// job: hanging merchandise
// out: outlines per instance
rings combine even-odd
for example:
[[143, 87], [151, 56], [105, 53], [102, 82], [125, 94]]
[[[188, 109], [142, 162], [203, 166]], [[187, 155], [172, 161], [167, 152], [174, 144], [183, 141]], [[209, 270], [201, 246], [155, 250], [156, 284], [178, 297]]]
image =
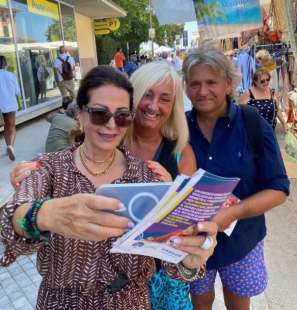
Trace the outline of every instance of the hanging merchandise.
[[279, 42], [282, 37], [281, 24], [279, 17], [277, 13], [275, 2], [277, 0], [271, 0], [269, 15], [264, 17], [263, 22], [263, 29], [262, 31], [263, 37], [266, 42], [275, 43]]

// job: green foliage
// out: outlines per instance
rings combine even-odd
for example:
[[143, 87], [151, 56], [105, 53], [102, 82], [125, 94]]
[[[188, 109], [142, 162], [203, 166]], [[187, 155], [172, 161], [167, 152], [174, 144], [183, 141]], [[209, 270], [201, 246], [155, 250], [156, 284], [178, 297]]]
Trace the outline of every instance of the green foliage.
[[216, 18], [219, 17], [223, 19], [225, 19], [225, 17], [224, 13], [220, 10], [218, 9], [220, 5], [220, 3], [215, 1], [210, 3], [208, 3], [206, 4], [204, 0], [194, 0], [194, 4], [196, 12], [197, 19], [199, 22], [203, 21], [203, 20], [206, 16], [209, 17], [212, 23], [215, 23]]

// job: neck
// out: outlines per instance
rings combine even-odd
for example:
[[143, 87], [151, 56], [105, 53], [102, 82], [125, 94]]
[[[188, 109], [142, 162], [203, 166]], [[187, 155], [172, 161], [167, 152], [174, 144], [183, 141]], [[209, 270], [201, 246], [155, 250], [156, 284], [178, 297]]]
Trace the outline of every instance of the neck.
[[208, 112], [204, 113], [199, 111], [197, 111], [197, 122], [200, 123], [213, 123], [214, 126], [218, 118], [222, 117], [227, 115], [228, 111], [228, 103], [226, 100], [226, 102], [222, 107], [222, 108], [216, 111], [212, 112]]
[[86, 153], [88, 157], [95, 161], [103, 161], [108, 159], [111, 158], [111, 157], [115, 151], [116, 150], [110, 150], [106, 151], [102, 150], [99, 150], [93, 147], [88, 141], [84, 141], [83, 146]]
[[160, 144], [160, 142], [162, 138], [162, 136], [160, 132], [156, 132], [152, 130], [138, 130], [135, 128], [133, 136], [133, 141], [139, 144], [145, 143], [146, 144], [152, 144], [150, 145]]

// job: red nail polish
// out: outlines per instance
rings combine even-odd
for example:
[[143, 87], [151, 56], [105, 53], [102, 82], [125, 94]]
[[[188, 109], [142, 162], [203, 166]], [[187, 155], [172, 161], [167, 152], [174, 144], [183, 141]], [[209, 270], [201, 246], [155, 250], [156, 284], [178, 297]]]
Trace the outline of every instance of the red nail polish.
[[37, 169], [38, 170], [41, 166], [40, 161], [35, 161], [35, 167], [34, 165], [35, 169]]

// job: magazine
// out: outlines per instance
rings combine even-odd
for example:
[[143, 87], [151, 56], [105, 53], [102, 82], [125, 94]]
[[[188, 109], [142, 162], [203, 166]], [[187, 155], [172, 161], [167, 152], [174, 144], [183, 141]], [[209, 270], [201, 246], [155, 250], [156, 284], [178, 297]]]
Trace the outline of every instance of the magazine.
[[[114, 253], [124, 253], [150, 256], [173, 263], [179, 263], [188, 254], [170, 246], [169, 239], [175, 236], [197, 235], [197, 223], [202, 221], [209, 220], [217, 213], [220, 208], [224, 208], [239, 202], [239, 200], [232, 194], [240, 179], [236, 178], [227, 178], [215, 175], [200, 169], [191, 177], [179, 175], [173, 183], [166, 183], [163, 187], [160, 185], [165, 183], [149, 183], [148, 189], [145, 183], [141, 185], [143, 192], [149, 193], [152, 188], [162, 187], [164, 191], [156, 190], [159, 194], [157, 199], [151, 202], [150, 207], [146, 209], [146, 198], [137, 206], [138, 212], [141, 216], [137, 216], [137, 221], [135, 221], [135, 214], [131, 214], [131, 208], [127, 207], [128, 213], [125, 215], [130, 217], [137, 225], [125, 234], [114, 243], [111, 252]], [[129, 193], [133, 185], [122, 184], [118, 184], [119, 188], [123, 185], [125, 189], [122, 194], [116, 197], [123, 202], [126, 198], [124, 196], [132, 196], [129, 201], [133, 200], [133, 194]], [[104, 194], [101, 187], [96, 193]], [[146, 212], [139, 211], [145, 208]], [[126, 207], [131, 202], [126, 202]], [[138, 185], [134, 185], [135, 190]]]

